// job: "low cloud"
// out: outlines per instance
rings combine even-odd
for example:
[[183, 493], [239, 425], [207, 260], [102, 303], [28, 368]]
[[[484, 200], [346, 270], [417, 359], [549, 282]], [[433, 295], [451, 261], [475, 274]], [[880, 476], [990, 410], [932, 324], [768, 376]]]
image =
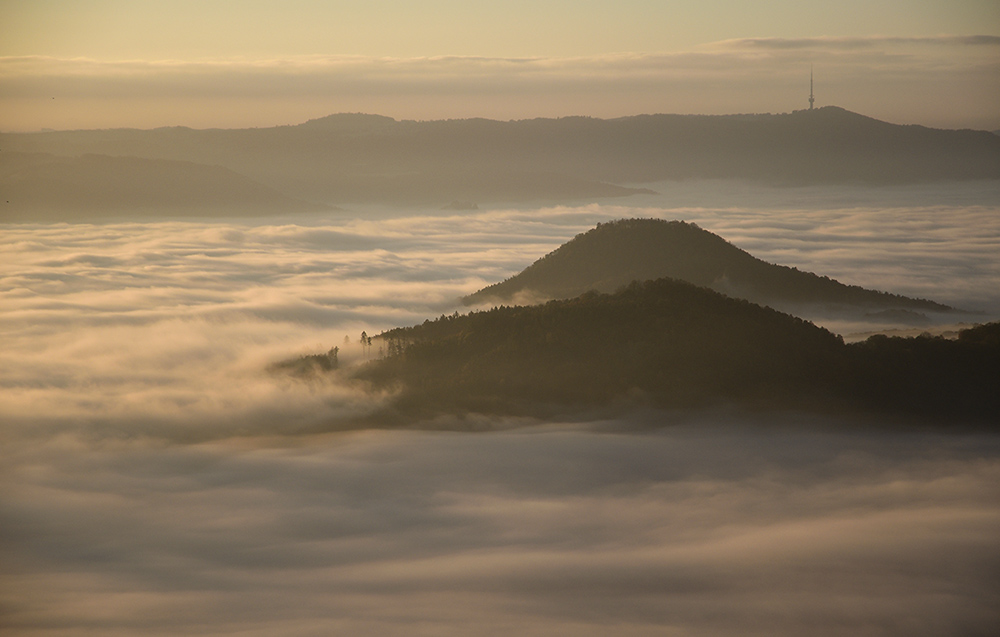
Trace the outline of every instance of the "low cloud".
[[1000, 47], [1000, 36], [986, 35], [958, 36], [950, 35], [923, 37], [894, 37], [880, 36], [846, 37], [782, 38], [743, 38], [721, 41], [710, 46], [734, 49], [763, 49], [786, 50], [790, 49], [837, 50], [846, 50], [901, 47], [911, 46], [972, 47]]
[[651, 413], [595, 422], [542, 422], [459, 415], [395, 430], [365, 429], [386, 396], [371, 396], [336, 378], [304, 382], [265, 373], [272, 361], [340, 346], [345, 365], [361, 360], [357, 335], [453, 312], [459, 296], [509, 276], [597, 222], [636, 215], [693, 221], [763, 258], [864, 285], [965, 305], [980, 301], [999, 316], [1000, 205], [995, 188], [973, 184], [899, 189], [772, 188], [729, 182], [657, 184], [660, 194], [601, 204], [452, 213], [366, 209], [344, 215], [219, 222], [5, 225], [0, 236], [0, 482], [1, 627], [5, 634], [412, 635], [416, 626], [428, 634], [863, 634], [875, 625], [883, 635], [983, 634], [1000, 620], [995, 580], [1000, 563], [1000, 445], [994, 437], [893, 432], [871, 423], [714, 413]]
[[[413, 324], [461, 309], [458, 298], [510, 276], [598, 222], [624, 217], [643, 216], [692, 221], [765, 260], [814, 272], [849, 283], [933, 300], [984, 313], [965, 320], [988, 320], [998, 316], [1000, 229], [995, 188], [967, 184], [913, 189], [874, 188], [851, 191], [824, 187], [775, 189], [728, 182], [656, 184], [662, 194], [637, 197], [630, 207], [620, 203], [528, 209], [485, 210], [465, 215], [424, 211], [398, 216], [366, 209], [357, 216], [313, 217], [294, 223], [196, 223], [7, 225], [0, 241], [0, 326], [6, 334], [0, 364], [3, 417], [23, 432], [54, 426], [109, 436], [129, 432], [156, 437], [219, 438], [241, 432], [260, 433], [279, 421], [281, 433], [348, 427], [378, 405], [342, 383], [321, 390], [292, 383], [277, 385], [263, 370], [275, 360], [341, 346], [344, 363], [359, 360], [358, 335]], [[963, 205], [945, 205], [956, 197]]]
[[783, 428], [747, 432], [710, 420], [646, 432], [614, 433], [615, 428], [657, 424], [604, 422], [597, 431], [568, 423], [482, 435], [418, 432], [369, 432], [322, 436], [279, 446], [206, 444], [166, 449], [138, 442], [95, 443], [64, 436], [30, 448], [4, 448], [5, 465], [14, 478], [2, 508], [9, 575], [0, 590], [11, 635], [39, 630], [114, 634], [190, 632], [305, 635], [331, 630], [362, 634], [411, 634], [415, 624], [434, 634], [482, 633], [498, 628], [531, 634], [647, 634], [671, 628], [683, 634], [844, 634], [876, 625], [889, 634], [929, 635], [983, 631], [998, 620], [994, 576], [1000, 561], [997, 545], [1000, 450], [992, 438], [832, 433], [791, 419]]

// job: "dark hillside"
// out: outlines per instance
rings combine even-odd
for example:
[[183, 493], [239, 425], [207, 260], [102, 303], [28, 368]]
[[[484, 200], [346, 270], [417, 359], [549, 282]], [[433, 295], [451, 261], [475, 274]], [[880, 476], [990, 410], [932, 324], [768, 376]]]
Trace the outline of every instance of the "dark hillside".
[[873, 337], [863, 343], [848, 345], [832, 333], [789, 315], [675, 280], [662, 279], [629, 286], [611, 295], [595, 293], [534, 306], [502, 307], [429, 321], [415, 327], [390, 330], [377, 337], [389, 355], [357, 369], [356, 376], [379, 389], [394, 388], [401, 390], [395, 408], [409, 414], [480, 412], [538, 414], [637, 404], [684, 408], [731, 404], [758, 409], [827, 413], [844, 411], [895, 416], [899, 422], [954, 426], [979, 423], [992, 427], [1000, 426], [1000, 322], [964, 331], [958, 339]]
[[980, 326], [960, 331], [957, 341], [927, 335], [914, 338], [889, 337], [878, 335], [850, 346], [854, 371], [848, 384], [849, 390], [859, 403], [875, 406], [897, 406], [901, 409], [945, 422], [956, 421], [961, 417], [972, 418], [996, 426], [1000, 425], [1000, 322]]
[[507, 302], [520, 297], [570, 298], [591, 290], [610, 292], [632, 282], [668, 277], [682, 280], [736, 297], [768, 305], [802, 304], [863, 307], [869, 309], [894, 308], [921, 311], [946, 311], [951, 309], [940, 304], [842, 284], [833, 279], [762, 261], [713, 234], [693, 224], [652, 219], [627, 219], [604, 224], [578, 236], [506, 281], [485, 288], [465, 298], [467, 304]]
[[78, 219], [93, 220], [140, 212], [153, 212], [178, 215], [233, 213], [243, 215], [325, 209], [324, 204], [312, 204], [287, 196], [222, 167], [196, 164], [191, 162], [96, 155], [86, 155], [71, 158], [40, 154], [4, 153], [0, 162], [0, 192], [3, 196], [3, 205], [0, 209], [0, 221], [33, 221], [53, 219]]
[[626, 395], [643, 396], [656, 404], [695, 406], [718, 400], [738, 400], [758, 404], [787, 406], [830, 398], [825, 389], [837, 378], [844, 363], [844, 345], [839, 337], [800, 319], [675, 280], [664, 279], [632, 285], [613, 295], [591, 293], [571, 300], [553, 301], [541, 306], [507, 307], [442, 319], [411, 328], [394, 329], [379, 336], [394, 355], [366, 367], [359, 375], [381, 387], [401, 383], [408, 388], [405, 402], [430, 408], [452, 404], [469, 409], [508, 409], [519, 403], [602, 404]]

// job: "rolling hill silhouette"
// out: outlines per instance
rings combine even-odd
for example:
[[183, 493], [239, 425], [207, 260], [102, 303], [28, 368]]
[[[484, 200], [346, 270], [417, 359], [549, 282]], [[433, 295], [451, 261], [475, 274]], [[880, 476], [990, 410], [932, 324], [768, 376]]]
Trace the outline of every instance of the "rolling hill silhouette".
[[80, 219], [89, 220], [152, 212], [178, 215], [205, 214], [237, 214], [244, 215], [325, 209], [324, 204], [312, 204], [285, 195], [225, 168], [182, 161], [89, 155], [77, 157], [59, 157], [41, 154], [4, 153], [0, 166], [0, 189], [4, 200], [0, 212], [0, 221], [35, 221], [53, 219]]
[[641, 115], [607, 120], [584, 117], [506, 121], [475, 119], [432, 121], [400, 121], [377, 115], [337, 114], [292, 126], [255, 129], [197, 130], [180, 127], [140, 130], [132, 129], [0, 134], [2, 152], [33, 152], [75, 157], [87, 153], [192, 162], [224, 167], [285, 194], [332, 204], [353, 203], [430, 204], [440, 207], [454, 200], [485, 202], [555, 200], [623, 196], [645, 191], [623, 186], [677, 179], [742, 179], [775, 184], [876, 184], [1000, 178], [1000, 137], [986, 131], [944, 130], [889, 124], [833, 106], [784, 114], [724, 115]]
[[862, 308], [867, 311], [902, 310], [919, 317], [921, 312], [947, 312], [953, 308], [931, 301], [906, 297], [844, 284], [832, 279], [789, 267], [767, 263], [734, 246], [717, 235], [685, 222], [650, 219], [626, 219], [603, 224], [578, 236], [537, 261], [520, 273], [504, 281], [487, 287], [462, 299], [467, 305], [572, 298], [588, 291], [611, 292], [632, 282], [668, 277], [682, 280], [735, 297], [774, 307], [811, 306]]
[[818, 400], [814, 391], [838, 367], [843, 345], [841, 338], [804, 320], [677, 280], [663, 279], [632, 284], [612, 295], [593, 293], [541, 305], [502, 307], [461, 316], [445, 317], [410, 328], [391, 330], [378, 336], [391, 352], [401, 352], [360, 370], [359, 375], [381, 387], [401, 383], [408, 391], [404, 402], [433, 409], [438, 405], [458, 405], [475, 410], [503, 410], [520, 402], [598, 405], [629, 394], [654, 396], [654, 402], [675, 406], [703, 405], [719, 399], [773, 400], [779, 392], [790, 401], [796, 396]]
[[389, 355], [360, 367], [354, 374], [377, 389], [396, 388], [399, 392], [395, 408], [405, 413], [478, 412], [539, 414], [632, 404], [688, 408], [734, 403], [754, 408], [816, 412], [842, 411], [887, 413], [947, 426], [978, 422], [997, 427], [1000, 417], [1000, 322], [963, 331], [957, 340], [930, 337], [904, 338], [873, 337], [861, 343], [847, 344], [829, 331], [787, 314], [677, 280], [661, 279], [632, 284], [613, 294], [589, 293], [570, 299], [529, 306], [502, 306], [485, 311], [439, 318], [414, 327], [389, 330], [376, 338]]

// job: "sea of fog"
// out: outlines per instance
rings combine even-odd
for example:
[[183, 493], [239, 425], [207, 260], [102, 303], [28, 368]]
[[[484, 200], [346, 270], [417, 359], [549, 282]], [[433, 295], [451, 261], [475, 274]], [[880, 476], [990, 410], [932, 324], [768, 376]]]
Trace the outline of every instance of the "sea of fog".
[[[370, 417], [390, 396], [369, 396], [335, 378], [305, 382], [266, 373], [274, 361], [339, 346], [346, 366], [359, 363], [358, 336], [459, 311], [458, 297], [509, 276], [598, 222], [637, 215], [694, 222], [761, 258], [867, 287], [939, 301], [979, 313], [982, 321], [1000, 319], [1000, 188], [995, 182], [883, 188], [766, 188], [727, 181], [654, 185], [660, 194], [581, 205], [498, 207], [466, 212], [362, 208], [312, 215], [194, 221], [134, 219], [114, 223], [0, 224], [0, 612], [0, 631], [15, 635], [720, 635], [986, 635], [1000, 623], [1000, 437], [902, 431], [799, 415], [744, 416], [734, 413], [635, 413], [615, 419], [543, 422], [462, 415], [398, 429], [373, 428]], [[859, 326], [829, 325], [845, 334]]]

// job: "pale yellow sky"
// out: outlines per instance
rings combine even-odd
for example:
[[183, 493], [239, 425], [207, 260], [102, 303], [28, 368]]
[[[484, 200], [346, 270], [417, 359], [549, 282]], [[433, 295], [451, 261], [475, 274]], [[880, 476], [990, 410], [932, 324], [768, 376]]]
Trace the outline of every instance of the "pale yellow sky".
[[446, 0], [416, 2], [222, 1], [0, 1], [0, 130], [129, 126], [262, 126], [297, 122], [335, 112], [362, 111], [416, 119], [478, 116], [500, 118], [570, 115], [618, 116], [644, 112], [782, 112], [806, 106], [809, 65], [816, 69], [818, 104], [833, 104], [892, 121], [947, 127], [1000, 128], [1000, 2], [993, 0], [844, 0], [840, 2], [683, 0], [675, 1], [511, 0], [505, 3]]
[[657, 52], [686, 50], [703, 43], [744, 37], [909, 36], [1000, 34], [1000, 4], [995, 0], [841, 0], [837, 2], [806, 0], [599, 0], [492, 0], [348, 1], [293, 0], [263, 2], [259, 0], [3, 0], [0, 4], [0, 55], [84, 56], [110, 60], [131, 59], [182, 59], [242, 56], [267, 57], [316, 54], [407, 57], [462, 55], [499, 57], [596, 55], [617, 52]]

